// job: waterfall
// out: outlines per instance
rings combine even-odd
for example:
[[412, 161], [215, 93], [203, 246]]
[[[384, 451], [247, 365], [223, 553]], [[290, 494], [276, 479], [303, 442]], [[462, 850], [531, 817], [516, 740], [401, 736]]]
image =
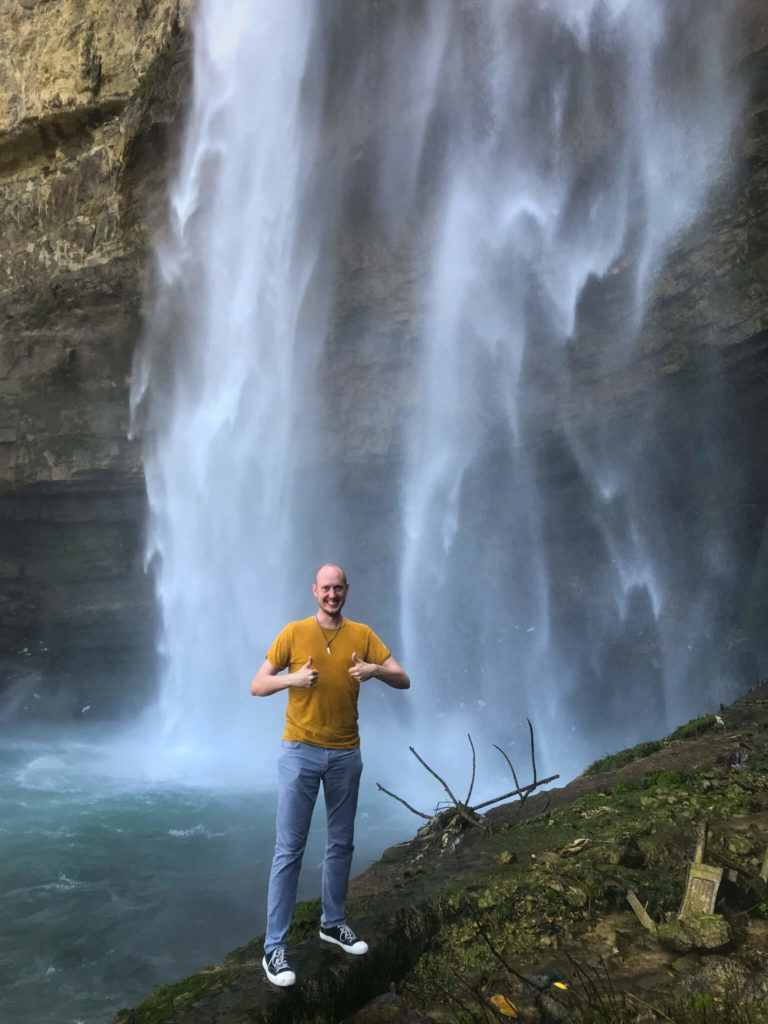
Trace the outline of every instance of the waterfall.
[[[145, 465], [151, 513], [147, 556], [155, 571], [162, 622], [161, 650], [164, 666], [159, 710], [164, 754], [219, 768], [227, 756], [216, 723], [227, 722], [228, 748], [241, 752], [254, 744], [242, 707], [249, 682], [305, 576], [305, 492], [320, 493], [301, 473], [314, 463], [315, 377], [327, 329], [328, 288], [323, 254], [326, 219], [333, 205], [331, 186], [324, 191], [322, 209], [313, 195], [323, 85], [313, 49], [314, 4], [260, 4], [256, 18], [251, 4], [209, 0], [200, 5], [195, 34], [194, 95], [179, 174], [170, 194], [170, 227], [157, 246], [158, 293], [137, 363], [133, 395], [134, 419], [145, 433]], [[262, 709], [278, 732], [278, 709], [265, 704]]]
[[133, 380], [134, 425], [143, 436], [150, 509], [148, 563], [155, 574], [162, 624], [161, 749], [215, 771], [230, 754], [234, 767], [278, 730], [283, 706], [275, 697], [247, 705], [247, 685], [280, 625], [311, 613], [311, 574], [326, 559], [346, 566], [352, 584], [347, 612], [380, 632], [415, 680], [406, 705], [379, 691], [363, 696], [360, 719], [374, 749], [383, 730], [402, 728], [402, 741], [454, 746], [456, 732], [471, 729], [511, 749], [527, 715], [543, 730], [548, 760], [570, 747], [555, 769], [577, 768], [594, 745], [658, 734], [673, 710], [691, 705], [688, 652], [707, 636], [722, 557], [706, 530], [683, 553], [689, 562], [708, 551], [714, 566], [686, 576], [668, 565], [670, 538], [680, 534], [653, 482], [665, 421], [653, 388], [632, 406], [632, 416], [574, 414], [590, 371], [609, 381], [630, 370], [647, 300], [667, 250], [698, 215], [728, 146], [736, 109], [726, 81], [722, 4], [689, 0], [600, 0], [383, 3], [201, 0], [195, 35], [194, 95], [166, 231], [157, 245], [157, 285]]
[[[404, 479], [402, 587], [404, 644], [414, 676], [428, 680], [433, 708], [456, 729], [469, 720], [486, 721], [488, 733], [528, 715], [539, 723], [557, 762], [565, 742], [581, 746], [573, 731], [610, 744], [663, 734], [672, 714], [691, 708], [685, 657], [713, 626], [693, 591], [686, 594], [690, 615], [678, 611], [680, 584], [663, 564], [670, 523], [636, 483], [660, 442], [641, 422], [600, 424], [590, 432], [574, 428], [563, 407], [572, 383], [571, 365], [591, 340], [579, 320], [586, 289], [598, 281], [616, 281], [622, 291], [616, 333], [594, 357], [605, 373], [630, 364], [647, 297], [669, 245], [696, 216], [725, 151], [732, 117], [722, 53], [725, 19], [711, 6], [623, 3], [512, 4], [501, 1], [467, 17], [433, 8], [421, 30], [443, 42], [438, 85], [428, 73], [436, 107], [449, 126], [442, 159], [439, 203], [418, 368], [418, 409], [410, 422]], [[570, 506], [552, 507], [569, 489], [551, 475], [554, 461], [571, 461], [567, 473], [583, 495]], [[462, 682], [463, 700], [434, 673], [434, 647]], [[627, 631], [646, 639], [625, 643]], [[641, 404], [648, 415], [654, 395]]]

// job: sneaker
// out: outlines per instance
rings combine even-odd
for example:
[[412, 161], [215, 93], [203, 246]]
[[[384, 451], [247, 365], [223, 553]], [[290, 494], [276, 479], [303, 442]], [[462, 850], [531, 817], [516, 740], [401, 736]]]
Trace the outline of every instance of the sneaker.
[[362, 940], [358, 939], [350, 927], [345, 924], [327, 928], [321, 926], [319, 934], [321, 939], [339, 946], [346, 952], [355, 955], [361, 955], [368, 952], [368, 945]]
[[273, 984], [282, 987], [292, 986], [295, 982], [297, 977], [287, 961], [285, 946], [279, 945], [269, 954], [265, 954], [262, 962], [262, 966], [269, 981]]

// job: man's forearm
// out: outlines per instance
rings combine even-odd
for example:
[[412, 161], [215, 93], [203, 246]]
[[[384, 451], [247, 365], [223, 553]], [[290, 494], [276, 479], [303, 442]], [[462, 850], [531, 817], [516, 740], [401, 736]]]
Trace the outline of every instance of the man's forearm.
[[253, 696], [267, 696], [280, 691], [291, 685], [289, 676], [281, 676], [257, 673], [250, 685], [250, 691]]
[[385, 663], [384, 664], [375, 666], [374, 677], [393, 688], [400, 689], [408, 689], [410, 686], [410, 677], [399, 665], [395, 666], [390, 666]]
[[310, 688], [316, 683], [318, 676], [318, 671], [312, 668], [312, 656], [307, 661], [303, 666], [292, 673], [282, 676], [277, 676], [281, 669], [275, 666], [267, 659], [259, 670], [251, 683], [250, 691], [253, 696], [267, 696], [289, 687]]

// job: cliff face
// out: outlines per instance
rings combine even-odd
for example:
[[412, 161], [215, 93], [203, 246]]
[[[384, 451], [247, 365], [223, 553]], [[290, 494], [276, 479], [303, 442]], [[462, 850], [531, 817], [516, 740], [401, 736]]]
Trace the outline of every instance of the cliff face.
[[[0, 38], [11, 43], [0, 50], [0, 214], [4, 228], [0, 270], [0, 675], [16, 706], [30, 705], [41, 674], [68, 682], [68, 705], [94, 704], [125, 686], [101, 687], [101, 679], [88, 678], [96, 664], [114, 684], [141, 685], [154, 648], [151, 586], [142, 568], [143, 483], [138, 445], [128, 440], [128, 389], [133, 348], [140, 328], [140, 306], [148, 249], [146, 226], [162, 196], [180, 105], [189, 88], [186, 27], [191, 3], [177, 0], [141, 0], [125, 4], [105, 4], [96, 0], [6, 0], [0, 6]], [[39, 700], [37, 711], [53, 705]]]
[[[163, 219], [165, 187], [174, 162], [190, 75], [190, 19], [193, 0], [140, 0], [110, 5], [101, 0], [0, 0], [0, 153], [0, 214], [4, 228], [0, 264], [0, 691], [19, 712], [59, 714], [90, 705], [100, 714], [143, 700], [152, 677], [154, 634], [152, 586], [142, 567], [145, 496], [139, 446], [128, 439], [128, 394], [133, 350], [141, 329], [142, 296], [151, 266], [151, 229]], [[734, 71], [751, 90], [744, 127], [734, 142], [733, 166], [706, 213], [669, 256], [631, 363], [608, 367], [598, 358], [604, 336], [624, 329], [611, 316], [616, 278], [596, 283], [582, 298], [578, 337], [566, 380], [554, 381], [547, 407], [527, 411], [541, 423], [543, 473], [558, 471], [546, 439], [553, 421], [631, 415], [635, 397], [657, 387], [661, 420], [685, 406], [693, 384], [716, 365], [724, 415], [723, 446], [751, 446], [738, 471], [754, 479], [748, 511], [739, 510], [745, 538], [740, 557], [755, 559], [768, 503], [768, 464], [761, 425], [768, 401], [768, 24], [762, 0], [741, 0]], [[387, 359], [407, 365], [417, 327], [414, 309], [393, 308], [425, 272], [418, 254], [387, 251], [387, 241], [358, 223], [352, 201], [342, 233], [341, 277], [352, 284], [340, 287], [330, 354], [349, 380], [366, 379], [365, 410], [344, 406], [341, 414], [360, 423], [357, 448], [342, 455], [351, 464], [367, 459], [396, 462], [399, 404], [367, 388], [372, 366], [386, 389], [392, 376], [382, 362], [384, 336], [392, 343], [391, 323], [400, 324], [398, 351], [387, 350]], [[383, 328], [367, 329], [360, 344], [360, 320]]]

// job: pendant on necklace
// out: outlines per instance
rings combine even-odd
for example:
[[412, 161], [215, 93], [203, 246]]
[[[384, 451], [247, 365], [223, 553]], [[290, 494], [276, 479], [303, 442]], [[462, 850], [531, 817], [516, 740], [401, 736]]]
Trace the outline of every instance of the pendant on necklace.
[[330, 656], [331, 653], [330, 644], [327, 644], [326, 647], [327, 652]]

